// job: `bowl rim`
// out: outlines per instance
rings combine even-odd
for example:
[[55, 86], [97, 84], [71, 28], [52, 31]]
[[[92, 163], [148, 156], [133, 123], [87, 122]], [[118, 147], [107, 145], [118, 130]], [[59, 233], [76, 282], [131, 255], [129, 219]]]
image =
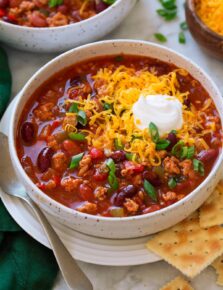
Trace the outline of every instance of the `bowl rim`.
[[77, 27], [83, 24], [83, 25], [87, 24], [92, 21], [97, 20], [99, 17], [108, 13], [122, 2], [126, 0], [116, 0], [116, 2], [115, 2], [107, 8], [101, 12], [89, 18], [74, 23], [61, 26], [47, 27], [31, 27], [19, 25], [14, 24], [6, 22], [0, 19], [0, 25], [2, 25], [7, 27], [10, 29], [16, 29], [21, 31], [38, 32], [43, 31], [41, 32], [54, 31], [52, 32], [66, 29], [68, 27]]
[[195, 4], [195, 0], [187, 0], [186, 2], [186, 6], [196, 20], [197, 22], [203, 30], [213, 38], [214, 38], [219, 41], [223, 41], [223, 35], [221, 35], [214, 31], [207, 25], [206, 25], [198, 15], [196, 11]]
[[[151, 218], [157, 215], [164, 215], [194, 198], [199, 191], [204, 187], [207, 186], [212, 177], [216, 174], [223, 161], [223, 147], [219, 154], [218, 158], [207, 177], [190, 193], [182, 199], [173, 204], [159, 210], [146, 214], [127, 217], [105, 217], [97, 215], [92, 215], [75, 210], [68, 207], [50, 197], [38, 188], [26, 173], [21, 164], [18, 157], [16, 147], [15, 134], [17, 127], [15, 126], [16, 112], [24, 94], [29, 87], [35, 80], [37, 76], [42, 74], [48, 67], [56, 64], [58, 60], [62, 60], [63, 58], [83, 49], [95, 48], [99, 45], [103, 45], [126, 44], [133, 44], [141, 46], [157, 48], [162, 50], [169, 54], [175, 55], [187, 62], [197, 71], [199, 71], [205, 78], [216, 93], [223, 106], [223, 100], [220, 91], [214, 82], [204, 70], [191, 60], [180, 53], [159, 44], [153, 43], [148, 41], [127, 39], [117, 39], [113, 40], [104, 40], [93, 43], [83, 45], [61, 54], [51, 60], [38, 70], [28, 81], [22, 89], [17, 97], [13, 110], [13, 113], [9, 125], [9, 146], [10, 156], [20, 175], [25, 182], [21, 184], [28, 184], [32, 191], [36, 193], [41, 199], [55, 206], [55, 208], [59, 208], [63, 211], [74, 216], [78, 216], [81, 218], [87, 218], [96, 221], [101, 221], [115, 223], [122, 221], [145, 220], [143, 219]], [[221, 121], [223, 121], [223, 113], [221, 114], [219, 109], [215, 103], [215, 105], [221, 117]]]

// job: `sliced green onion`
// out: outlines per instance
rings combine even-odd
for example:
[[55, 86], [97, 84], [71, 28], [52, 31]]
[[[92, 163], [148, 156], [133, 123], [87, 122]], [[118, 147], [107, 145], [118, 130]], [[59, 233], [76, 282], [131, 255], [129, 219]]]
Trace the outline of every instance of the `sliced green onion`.
[[114, 172], [115, 174], [116, 168], [115, 163], [112, 158], [110, 158], [106, 160], [106, 164], [110, 171]]
[[202, 162], [196, 159], [193, 159], [193, 163], [194, 171], [199, 172], [201, 176], [204, 176], [205, 171], [204, 170], [204, 166]]
[[115, 0], [102, 0], [103, 2], [109, 5], [111, 5], [115, 3], [117, 1]]
[[109, 158], [106, 162], [106, 164], [109, 169], [108, 181], [110, 186], [113, 190], [117, 190], [119, 185], [118, 182], [116, 175], [115, 177], [115, 173], [116, 169], [115, 164], [112, 158]]
[[153, 201], [157, 201], [157, 194], [155, 189], [151, 183], [146, 180], [144, 180], [144, 188], [146, 192], [150, 197]]
[[177, 143], [176, 143], [172, 149], [171, 153], [175, 156], [179, 158], [181, 157], [181, 155], [182, 147], [184, 146], [184, 142], [181, 140]]
[[186, 29], [187, 31], [188, 27], [187, 22], [183, 21], [185, 22], [181, 22], [180, 24], [180, 28], [185, 31]]
[[188, 146], [187, 159], [192, 159], [195, 153], [195, 147], [193, 146], [189, 147]]
[[171, 130], [170, 134], [171, 133], [172, 133], [176, 135], [177, 133], [177, 131], [175, 130]]
[[172, 10], [170, 9], [176, 9], [177, 8], [176, 4], [176, 0], [160, 0], [161, 3], [164, 8]]
[[159, 140], [159, 134], [157, 126], [152, 122], [150, 122], [149, 127], [149, 131], [151, 138], [154, 143], [157, 143]]
[[179, 42], [179, 43], [184, 44], [186, 43], [186, 40], [185, 35], [183, 31], [182, 30], [179, 34], [178, 38]]
[[49, 4], [48, 2], [49, 7], [55, 7], [60, 5], [63, 4], [63, 0], [49, 0]]
[[81, 110], [79, 111], [78, 111], [77, 115], [78, 121], [81, 125], [85, 126], [87, 123], [87, 117], [85, 112]]
[[164, 18], [167, 21], [174, 20], [172, 19], [176, 18], [177, 14], [177, 10], [176, 9], [172, 10], [166, 9], [158, 9], [157, 12], [157, 14]]
[[110, 186], [113, 190], [117, 190], [119, 186], [118, 181], [115, 175], [116, 174], [112, 174], [111, 171], [108, 176], [108, 181]]
[[115, 149], [118, 150], [123, 150], [124, 148], [124, 146], [119, 138], [116, 138], [114, 141]]
[[84, 153], [81, 153], [72, 157], [71, 162], [69, 167], [70, 169], [74, 169], [78, 167], [79, 166], [79, 162], [80, 162], [84, 155]]
[[127, 160], [132, 161], [136, 161], [137, 159], [137, 155], [134, 153], [127, 153], [126, 151], [125, 155], [127, 159]]
[[181, 149], [180, 158], [183, 159], [187, 157], [188, 151], [188, 147], [187, 146], [183, 146]]
[[103, 109], [106, 110], [107, 110], [111, 109], [111, 111], [113, 107], [112, 104], [106, 103], [103, 104]]
[[165, 149], [169, 146], [171, 142], [168, 140], [164, 139], [160, 139], [156, 144], [156, 149], [159, 150], [164, 150]]
[[157, 40], [163, 43], [167, 42], [167, 40], [166, 36], [160, 33], [155, 33], [154, 36]]
[[69, 138], [73, 140], [80, 141], [84, 141], [85, 139], [85, 135], [81, 133], [76, 133], [72, 132], [68, 134]]
[[175, 178], [170, 178], [168, 182], [168, 185], [170, 189], [172, 189], [176, 187], [177, 183]]
[[78, 104], [76, 103], [74, 103], [70, 106], [69, 111], [71, 113], [78, 113], [79, 109], [78, 111]]

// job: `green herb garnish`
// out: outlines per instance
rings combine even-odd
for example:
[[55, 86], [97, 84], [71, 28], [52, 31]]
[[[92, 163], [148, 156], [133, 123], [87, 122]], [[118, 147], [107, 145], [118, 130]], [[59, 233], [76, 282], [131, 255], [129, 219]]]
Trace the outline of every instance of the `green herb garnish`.
[[159, 140], [159, 134], [157, 126], [152, 122], [150, 122], [149, 127], [149, 131], [151, 138], [154, 143], [157, 143]]
[[72, 103], [72, 104], [69, 109], [69, 112], [72, 113], [78, 113], [79, 109], [78, 108], [78, 104], [76, 103]]
[[186, 29], [187, 31], [188, 27], [187, 22], [183, 21], [185, 22], [181, 22], [180, 24], [180, 28], [185, 31]]
[[175, 188], [177, 184], [176, 179], [172, 177], [172, 178], [169, 179], [168, 184], [169, 188], [171, 189]]
[[72, 132], [68, 134], [69, 138], [76, 141], [84, 141], [85, 139], [85, 135], [81, 133], [76, 133]]
[[158, 9], [157, 12], [157, 14], [164, 18], [166, 21], [170, 21], [174, 19], [174, 17], [175, 19], [177, 15], [177, 11], [176, 9], [172, 10], [164, 9]]
[[164, 8], [172, 10], [170, 9], [176, 9], [177, 8], [176, 4], [176, 0], [160, 0], [161, 3]]
[[85, 112], [81, 110], [79, 112], [78, 110], [77, 117], [78, 121], [81, 125], [85, 126], [87, 123], [87, 117]]
[[84, 155], [84, 153], [81, 153], [72, 157], [71, 162], [69, 167], [70, 169], [74, 169], [78, 167], [80, 162]]
[[202, 162], [196, 159], [193, 159], [193, 163], [194, 171], [199, 172], [201, 176], [204, 176], [205, 172], [204, 170], [204, 166]]
[[117, 190], [119, 185], [118, 182], [117, 178], [115, 174], [116, 169], [115, 164], [112, 158], [109, 158], [106, 162], [106, 164], [109, 170], [108, 181], [111, 188], [111, 189], [116, 190]]
[[63, 4], [63, 0], [49, 0], [49, 4], [48, 2], [49, 7], [52, 7], [50, 8], [58, 6], [62, 4]]
[[178, 158], [182, 157], [181, 156], [182, 150], [183, 145], [184, 147], [184, 143], [181, 139], [178, 143], [176, 143], [172, 149], [171, 153]]
[[111, 5], [115, 3], [117, 1], [115, 0], [102, 0], [103, 2], [109, 5]]
[[138, 156], [134, 153], [125, 153], [125, 155], [127, 159], [127, 160], [132, 161], [136, 161], [137, 157]]
[[156, 144], [156, 149], [159, 150], [164, 150], [165, 149], [169, 146], [171, 142], [168, 140], [164, 139], [160, 139]]
[[118, 150], [123, 150], [124, 149], [124, 145], [122, 143], [120, 139], [116, 138], [114, 141], [115, 149]]
[[183, 31], [182, 30], [179, 34], [178, 38], [179, 42], [179, 43], [184, 44], [186, 43], [186, 40], [185, 35]]
[[151, 183], [146, 180], [144, 180], [144, 188], [146, 192], [152, 200], [157, 202], [157, 194], [155, 189]]
[[107, 110], [111, 109], [112, 111], [113, 107], [112, 104], [106, 103], [103, 104], [103, 109], [106, 110]]
[[163, 34], [159, 33], [155, 33], [154, 36], [157, 40], [163, 43], [167, 41], [166, 35], [165, 37]]

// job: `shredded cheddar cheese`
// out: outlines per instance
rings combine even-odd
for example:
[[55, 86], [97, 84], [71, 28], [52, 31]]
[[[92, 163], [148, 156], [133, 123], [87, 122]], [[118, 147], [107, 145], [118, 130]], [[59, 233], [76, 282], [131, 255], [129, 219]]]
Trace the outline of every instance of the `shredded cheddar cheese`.
[[222, 23], [223, 15], [223, 1], [221, 0], [200, 0], [196, 1], [196, 10], [198, 15], [205, 24], [212, 30], [217, 33], [221, 35], [223, 35], [223, 21]]
[[[186, 71], [182, 69], [177, 69], [165, 75], [157, 76], [154, 72], [150, 72], [146, 70], [136, 71], [132, 68], [128, 68], [124, 66], [120, 66], [114, 71], [104, 68], [99, 70], [93, 78], [98, 91], [97, 99], [99, 99], [100, 104], [89, 96], [86, 100], [79, 97], [79, 101], [68, 99], [67, 103], [77, 102], [80, 110], [84, 110], [86, 112], [90, 112], [89, 125], [89, 129], [81, 130], [85, 134], [89, 145], [98, 148], [113, 150], [115, 141], [118, 140], [119, 144], [123, 144], [125, 151], [130, 153], [135, 154], [137, 160], [153, 166], [157, 166], [161, 164], [162, 151], [157, 151], [155, 143], [151, 139], [148, 129], [142, 130], [136, 127], [132, 110], [132, 106], [138, 99], [141, 94], [150, 95], [160, 94], [174, 96], [183, 104], [189, 92], [180, 93], [177, 77], [177, 73], [187, 75]], [[208, 145], [201, 137], [206, 133], [203, 127], [205, 111], [211, 104], [211, 100], [207, 100], [204, 104], [204, 110], [198, 111], [192, 104], [190, 109], [183, 105], [183, 117], [184, 121], [182, 129], [177, 132], [177, 136], [190, 146], [195, 144], [198, 139], [200, 143], [206, 149]], [[101, 111], [100, 107], [105, 103], [112, 105], [112, 109], [105, 110]], [[210, 124], [210, 130], [214, 130], [214, 126]], [[200, 129], [198, 134], [196, 128]]]

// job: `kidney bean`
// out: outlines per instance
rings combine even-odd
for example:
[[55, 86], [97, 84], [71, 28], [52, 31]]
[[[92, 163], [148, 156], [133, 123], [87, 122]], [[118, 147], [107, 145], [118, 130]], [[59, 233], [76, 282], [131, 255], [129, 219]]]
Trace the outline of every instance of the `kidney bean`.
[[51, 165], [51, 161], [53, 153], [54, 153], [52, 149], [53, 148], [47, 147], [46, 147], [42, 149], [39, 154], [37, 160], [37, 164], [38, 168], [42, 173], [46, 171]]
[[169, 152], [178, 141], [178, 139], [176, 135], [177, 134], [175, 134], [171, 132], [171, 133], [168, 134], [167, 139], [168, 140], [170, 141], [170, 144], [167, 148], [167, 149]]
[[116, 151], [111, 154], [111, 157], [116, 163], [121, 162], [125, 160], [126, 160], [126, 156], [124, 151], [120, 150]]
[[68, 11], [68, 7], [65, 5], [60, 5], [57, 7], [57, 11], [63, 13], [61, 14], [66, 14]]
[[142, 175], [143, 177], [143, 179], [145, 179], [150, 182], [153, 186], [157, 186], [161, 185], [162, 182], [161, 181], [159, 177], [155, 172], [147, 170], [145, 170]]
[[35, 137], [35, 127], [33, 123], [29, 122], [25, 122], [25, 124], [24, 122], [21, 128], [21, 136], [24, 142], [26, 143], [30, 143], [34, 141]]
[[90, 155], [92, 159], [102, 159], [104, 156], [104, 152], [101, 150], [96, 148], [92, 148], [90, 151]]
[[130, 198], [134, 196], [137, 192], [137, 187], [133, 185], [130, 185], [123, 187], [119, 193], [115, 194], [114, 199], [113, 197], [113, 201], [114, 205], [118, 206], [122, 206], [126, 198]]
[[93, 179], [96, 181], [100, 181], [98, 182], [102, 181], [105, 181], [107, 179], [108, 175], [108, 173], [106, 172], [102, 172], [96, 171], [94, 175], [93, 174]]
[[207, 162], [214, 159], [218, 156], [218, 150], [216, 149], [209, 149], [207, 150], [203, 150], [199, 153], [197, 158], [201, 161], [203, 162]]
[[9, 4], [9, 0], [0, 0], [0, 8], [4, 8], [8, 6]]
[[190, 107], [191, 102], [189, 98], [188, 98], [184, 100], [183, 104], [188, 107]]
[[81, 184], [79, 188], [79, 194], [82, 199], [86, 201], [86, 200], [88, 201], [92, 201], [94, 198], [93, 190], [89, 185], [85, 184]]
[[95, 0], [95, 7], [96, 13], [99, 13], [105, 10], [108, 6], [109, 5], [107, 5], [101, 0]]

